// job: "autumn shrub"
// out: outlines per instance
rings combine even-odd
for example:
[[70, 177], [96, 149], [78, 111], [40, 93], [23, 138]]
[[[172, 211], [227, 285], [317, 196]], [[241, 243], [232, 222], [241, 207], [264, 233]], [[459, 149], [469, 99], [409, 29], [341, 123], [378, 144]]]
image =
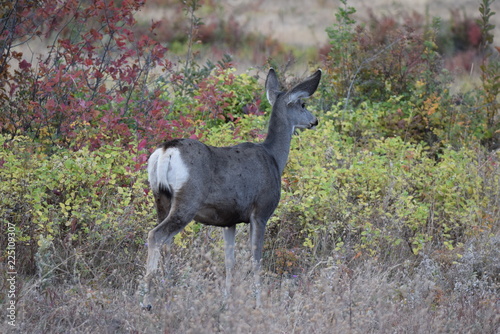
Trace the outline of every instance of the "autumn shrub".
[[[453, 104], [445, 108], [446, 113], [439, 113], [448, 117], [449, 137], [460, 143], [474, 141], [478, 141], [490, 150], [494, 150], [500, 147], [499, 99], [500, 93], [500, 69], [499, 65], [500, 55], [499, 48], [495, 46], [493, 32], [495, 26], [492, 22], [492, 17], [496, 14], [491, 9], [493, 1], [485, 0], [479, 2], [478, 19], [467, 17], [466, 13], [459, 15], [458, 11], [453, 13], [454, 15], [448, 24], [438, 37], [438, 44], [445, 57], [446, 66], [450, 68], [464, 66], [467, 72], [468, 80], [458, 80], [458, 84], [463, 81], [477, 80], [478, 84], [473, 85], [472, 89], [461, 91], [453, 97]], [[452, 51], [444, 49], [444, 40], [453, 44]], [[454, 73], [460, 74], [460, 70], [455, 68]]]
[[330, 42], [330, 49], [325, 61], [329, 76], [325, 86], [332, 89], [332, 99], [344, 103], [346, 108], [351, 104], [356, 105], [363, 100], [380, 101], [386, 101], [389, 97], [402, 95], [409, 98], [417, 81], [425, 80], [430, 87], [428, 92], [433, 90], [437, 93], [441, 93], [445, 87], [445, 83], [440, 58], [436, 51], [435, 38], [436, 22], [431, 26], [426, 26], [423, 17], [416, 13], [403, 14], [399, 20], [392, 17], [378, 17], [372, 13], [368, 22], [358, 24], [353, 17], [356, 12], [355, 8], [348, 5], [347, 1], [343, 1], [336, 15], [336, 23], [327, 28], [327, 32]]
[[[480, 63], [482, 86], [472, 92], [458, 94], [454, 96], [450, 92], [451, 73], [444, 68], [444, 57], [438, 52], [443, 50], [443, 21], [438, 18], [426, 18], [416, 13], [405, 13], [397, 18], [386, 16], [381, 18], [372, 13], [368, 22], [359, 24], [353, 19], [356, 9], [348, 5], [347, 1], [343, 1], [336, 15], [336, 22], [327, 29], [330, 43], [325, 61], [326, 74], [321, 91], [321, 104], [324, 111], [340, 103], [346, 111], [338, 116], [343, 122], [351, 111], [361, 104], [380, 105], [387, 109], [383, 131], [416, 142], [424, 141], [429, 145], [438, 148], [448, 145], [460, 146], [465, 143], [478, 140], [491, 149], [498, 146], [498, 52], [492, 47], [491, 0], [480, 4], [480, 19], [472, 24], [473, 36], [477, 59]], [[460, 32], [455, 32], [457, 39]]]
[[500, 48], [494, 47], [493, 43], [494, 37], [492, 31], [495, 27], [491, 22], [491, 17], [496, 13], [491, 10], [492, 0], [483, 0], [479, 7], [480, 17], [477, 21], [482, 33], [482, 38], [480, 48], [482, 53], [481, 72], [481, 81], [483, 90], [479, 100], [483, 103], [481, 110], [483, 108], [481, 121], [483, 130], [483, 135], [478, 138], [491, 150], [500, 148]]
[[[6, 140], [6, 136], [0, 136], [0, 160], [2, 167], [0, 172], [1, 202], [1, 223], [5, 228], [8, 222], [15, 225], [18, 245], [23, 251], [19, 253], [18, 272], [33, 274], [37, 269], [45, 274], [45, 269], [39, 266], [50, 266], [50, 270], [57, 269], [53, 276], [63, 272], [76, 263], [85, 263], [95, 272], [102, 268], [99, 263], [106, 252], [119, 249], [126, 254], [132, 254], [142, 249], [146, 232], [154, 221], [152, 202], [149, 197], [145, 175], [134, 170], [135, 160], [140, 154], [137, 148], [127, 151], [118, 146], [106, 145], [92, 152], [86, 147], [77, 151], [62, 149], [49, 156], [32, 145], [28, 137], [16, 137], [14, 141]], [[5, 246], [7, 241], [3, 235], [0, 243]], [[76, 255], [87, 259], [83, 262], [79, 262]], [[81, 268], [85, 273], [90, 268]]]
[[[352, 17], [356, 10], [343, 1], [336, 15], [337, 22], [327, 29], [330, 42], [330, 50], [325, 60], [327, 77], [322, 90], [322, 103], [328, 106], [341, 104], [346, 112], [340, 115], [342, 122], [347, 113], [362, 103], [381, 104], [390, 110], [386, 115], [385, 129], [395, 134], [418, 142], [423, 140], [431, 144], [437, 141], [435, 133], [447, 127], [448, 118], [440, 113], [450, 105], [450, 97], [447, 86], [449, 78], [443, 68], [441, 59], [437, 51], [435, 40], [439, 22], [435, 21], [433, 25], [427, 27], [423, 17], [415, 13], [405, 14], [399, 20], [392, 17], [378, 17], [372, 14], [367, 24], [358, 24]], [[395, 108], [389, 108], [395, 103], [389, 101], [395, 99], [402, 102]]]
[[288, 167], [285, 173], [284, 201], [276, 216], [288, 221], [293, 216], [294, 224], [301, 223], [303, 245], [311, 248], [314, 254], [318, 252], [347, 251], [350, 255], [358, 253], [379, 257], [392, 256], [392, 252], [418, 253], [441, 248], [453, 249], [478, 232], [492, 230], [498, 219], [489, 220], [490, 214], [497, 201], [498, 183], [498, 153], [489, 154], [480, 147], [458, 150], [444, 148], [437, 161], [429, 156], [425, 146], [404, 141], [398, 137], [376, 138], [360, 147], [350, 139], [332, 131], [333, 122], [325, 121], [314, 131], [301, 133], [301, 140], [294, 141]]
[[[136, 36], [130, 28], [135, 24], [134, 13], [142, 6], [142, 1], [126, 1], [119, 3], [111, 1], [91, 1], [37, 2], [18, 0], [7, 6], [1, 34], [4, 64], [1, 97], [3, 102], [0, 123], [2, 132], [14, 135], [22, 134], [57, 145], [71, 146], [77, 149], [85, 145], [95, 147], [121, 139], [125, 141], [130, 138], [141, 139], [153, 132], [161, 131], [164, 135], [168, 126], [162, 117], [169, 102], [159, 98], [160, 92], [158, 85], [150, 85], [150, 77], [157, 71], [169, 71], [172, 65], [165, 57], [166, 48], [146, 36]], [[15, 43], [28, 43], [34, 36], [43, 37], [42, 42], [47, 45], [47, 50], [34, 59], [17, 51], [14, 47]], [[151, 124], [164, 125], [159, 127], [151, 128]]]
[[443, 20], [441, 27], [438, 32], [436, 39], [439, 52], [445, 57], [445, 66], [452, 71], [470, 71], [479, 54], [479, 47], [483, 38], [481, 29], [475, 19], [469, 16], [470, 14], [461, 9], [450, 9], [449, 20]]
[[208, 127], [215, 127], [224, 123], [233, 122], [244, 115], [251, 114], [263, 114], [262, 110], [268, 106], [267, 100], [262, 105], [262, 88], [256, 77], [244, 73], [236, 75], [235, 70], [229, 62], [225, 64], [219, 64], [205, 77], [200, 80], [191, 94], [187, 94], [181, 97], [173, 99], [172, 108], [173, 115], [185, 114], [188, 109], [189, 113], [188, 116], [204, 121], [204, 125]]
[[[498, 221], [498, 209], [494, 207], [499, 199], [498, 153], [489, 153], [479, 146], [458, 150], [448, 147], [443, 149], [437, 158], [430, 156], [427, 145], [406, 142], [399, 137], [385, 137], [378, 134], [377, 123], [382, 120], [359, 118], [365, 121], [363, 130], [366, 140], [360, 143], [335, 131], [336, 123], [328, 112], [316, 130], [305, 131], [293, 139], [290, 159], [284, 174], [281, 202], [268, 227], [269, 237], [266, 242], [268, 265], [282, 272], [284, 267], [290, 272], [306, 268], [313, 261], [332, 254], [346, 258], [360, 255], [395, 260], [414, 255], [431, 253], [436, 250], [457, 250], [471, 237], [487, 231], [493, 231]], [[236, 126], [228, 123], [214, 130], [205, 138], [208, 143], [221, 146], [237, 143], [242, 139], [259, 140], [251, 137], [238, 138], [234, 135], [253, 128], [266, 127], [261, 117], [249, 116], [239, 120]], [[361, 107], [360, 114], [374, 111]]]
[[[204, 71], [195, 71], [195, 77], [191, 76], [194, 66], [175, 68], [166, 57], [166, 48], [150, 37], [134, 33], [135, 20], [134, 14], [144, 3], [140, 1], [127, 1], [118, 3], [111, 1], [67, 1], [59, 3], [32, 2], [19, 0], [7, 6], [2, 28], [2, 75], [0, 128], [2, 132], [11, 135], [26, 135], [50, 145], [61, 145], [75, 149], [88, 145], [93, 149], [106, 144], [119, 142], [125, 147], [133, 140], [157, 141], [186, 135], [193, 136], [198, 131], [195, 115], [170, 116], [172, 96], [165, 91], [181, 91], [207, 76], [216, 65], [208, 66]], [[34, 59], [17, 51], [13, 46], [17, 43], [28, 43], [35, 36], [41, 36], [48, 47], [47, 52]], [[151, 24], [151, 32], [158, 24]], [[177, 82], [184, 82], [180, 87]]]

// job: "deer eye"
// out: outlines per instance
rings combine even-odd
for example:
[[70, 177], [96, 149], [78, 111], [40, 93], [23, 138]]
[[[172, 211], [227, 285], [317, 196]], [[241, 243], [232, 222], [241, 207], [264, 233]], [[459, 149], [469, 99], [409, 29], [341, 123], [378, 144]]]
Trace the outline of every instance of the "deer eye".
[[306, 103], [302, 102], [301, 108], [302, 107], [304, 110], [306, 106]]

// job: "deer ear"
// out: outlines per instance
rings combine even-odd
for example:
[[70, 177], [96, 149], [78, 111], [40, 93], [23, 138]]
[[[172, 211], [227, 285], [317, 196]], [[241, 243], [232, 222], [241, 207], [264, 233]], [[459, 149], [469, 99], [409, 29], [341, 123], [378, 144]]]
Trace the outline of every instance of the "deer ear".
[[297, 101], [298, 99], [310, 97], [317, 89], [321, 78], [322, 71], [319, 69], [312, 75], [300, 83], [295, 86], [287, 92], [287, 103], [291, 103]]
[[280, 87], [278, 79], [275, 71], [271, 68], [269, 71], [266, 81], [265, 85], [267, 98], [270, 104], [274, 105], [275, 102], [277, 97], [280, 92]]

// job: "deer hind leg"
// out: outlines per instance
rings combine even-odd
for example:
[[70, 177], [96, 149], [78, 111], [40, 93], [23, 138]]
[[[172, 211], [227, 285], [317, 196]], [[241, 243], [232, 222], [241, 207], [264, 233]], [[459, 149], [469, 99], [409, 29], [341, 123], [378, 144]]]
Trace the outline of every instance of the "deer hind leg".
[[[150, 296], [150, 292], [153, 278], [157, 271], [161, 254], [161, 248], [163, 244], [170, 244], [176, 234], [183, 230], [194, 217], [193, 206], [188, 204], [184, 205], [175, 204], [175, 199], [166, 217], [153, 229], [148, 234], [148, 252], [146, 268], [146, 274], [144, 278], [145, 289], [144, 293], [144, 298], [142, 303], [142, 307], [149, 310], [151, 309]], [[158, 209], [158, 219], [162, 218], [162, 215], [166, 207], [164, 206]], [[169, 202], [164, 199], [163, 199], [161, 203], [166, 204]]]
[[232, 225], [234, 226], [224, 228], [225, 257], [226, 276], [226, 280], [225, 295], [227, 298], [230, 295], [232, 282], [232, 272], [234, 267], [235, 261], [234, 249], [235, 247], [235, 239], [236, 225]]
[[172, 198], [170, 193], [166, 192], [161, 192], [158, 194], [154, 193], [155, 205], [156, 205], [157, 213], [157, 221], [159, 225], [168, 215], [170, 211]]
[[[168, 229], [165, 227], [173, 225], [167, 221], [167, 217], [169, 216], [171, 207], [171, 195], [166, 193], [153, 194], [154, 195], [157, 212], [157, 217], [158, 225], [148, 233], [148, 256], [146, 270], [146, 278], [150, 278], [157, 269], [160, 256], [160, 249], [163, 243], [167, 241], [169, 236]], [[158, 230], [162, 231], [166, 230], [165, 240], [157, 240], [158, 236], [162, 234], [162, 232], [157, 232]]]

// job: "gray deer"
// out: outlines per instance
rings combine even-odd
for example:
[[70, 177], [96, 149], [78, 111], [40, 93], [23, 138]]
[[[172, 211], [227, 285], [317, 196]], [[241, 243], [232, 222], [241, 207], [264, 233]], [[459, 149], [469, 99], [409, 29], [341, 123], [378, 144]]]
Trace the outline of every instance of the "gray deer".
[[170, 243], [175, 235], [184, 229], [189, 222], [193, 220], [208, 225], [223, 227], [224, 231], [226, 278], [226, 294], [230, 293], [232, 272], [235, 260], [234, 253], [236, 223], [250, 223], [250, 242], [253, 259], [254, 284], [256, 295], [256, 306], [260, 307], [260, 267], [266, 223], [279, 203], [282, 173], [288, 159], [291, 140], [295, 128], [312, 128], [318, 124], [317, 119], [307, 110], [302, 99], [310, 97], [317, 89], [321, 76], [321, 69], [286, 92], [281, 92], [279, 82], [275, 71], [270, 69], [265, 84], [267, 96], [272, 108], [267, 136], [263, 143], [254, 143], [246, 142], [230, 147], [213, 147], [191, 139], [177, 139], [161, 144], [148, 159], [148, 170], [150, 186], [154, 195], [158, 217], [158, 225], [148, 233], [148, 253], [142, 306], [150, 310], [149, 294], [152, 278], [158, 268], [161, 245]]

